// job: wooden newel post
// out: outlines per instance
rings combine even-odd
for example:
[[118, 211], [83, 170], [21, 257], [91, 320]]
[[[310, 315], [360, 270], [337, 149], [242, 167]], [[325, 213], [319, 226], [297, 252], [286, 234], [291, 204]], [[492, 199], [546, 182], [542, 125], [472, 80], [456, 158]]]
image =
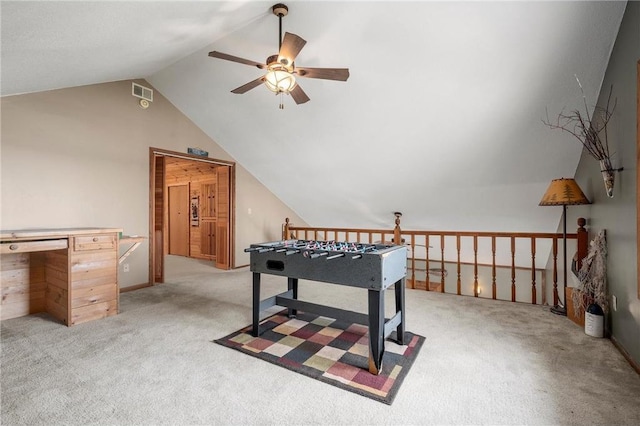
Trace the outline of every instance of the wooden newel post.
[[394, 214], [396, 218], [395, 220], [394, 237], [393, 241], [395, 245], [402, 245], [401, 231], [400, 224], [400, 217], [402, 216], [402, 212], [394, 212]]
[[578, 218], [577, 221], [578, 226], [577, 233], [577, 270], [580, 271], [582, 264], [582, 260], [587, 256], [588, 250], [588, 233], [584, 226], [585, 226], [587, 220], [583, 218]]
[[[577, 272], [581, 269], [583, 259], [585, 259], [587, 255], [589, 246], [588, 237], [588, 232], [585, 228], [586, 220], [582, 217], [577, 219], [578, 228], [576, 234], [577, 235], [576, 242], [576, 262]], [[566, 290], [566, 305], [567, 317], [580, 326], [584, 326], [585, 314], [581, 308], [577, 314], [574, 308], [573, 295], [573, 287]]]
[[282, 239], [284, 240], [288, 240], [290, 235], [290, 231], [289, 228], [290, 224], [290, 220], [287, 216], [287, 218], [285, 218], [285, 223], [283, 227], [283, 232]]

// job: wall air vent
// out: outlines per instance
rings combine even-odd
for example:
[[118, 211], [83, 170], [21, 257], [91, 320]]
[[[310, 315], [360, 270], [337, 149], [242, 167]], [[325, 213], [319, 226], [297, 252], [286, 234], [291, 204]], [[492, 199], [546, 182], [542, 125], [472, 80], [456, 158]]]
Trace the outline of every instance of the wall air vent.
[[132, 82], [132, 95], [141, 99], [151, 102], [153, 101], [153, 90], [151, 89]]

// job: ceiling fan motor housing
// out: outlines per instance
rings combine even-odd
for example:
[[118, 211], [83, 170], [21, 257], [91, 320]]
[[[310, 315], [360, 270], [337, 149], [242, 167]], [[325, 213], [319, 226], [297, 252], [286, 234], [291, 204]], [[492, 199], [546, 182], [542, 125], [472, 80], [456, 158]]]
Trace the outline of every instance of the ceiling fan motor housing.
[[288, 59], [284, 57], [279, 58], [279, 54], [275, 54], [268, 57], [266, 61], [267, 67], [269, 69], [276, 67], [285, 69], [289, 72], [293, 72], [294, 66], [293, 62], [289, 63]]

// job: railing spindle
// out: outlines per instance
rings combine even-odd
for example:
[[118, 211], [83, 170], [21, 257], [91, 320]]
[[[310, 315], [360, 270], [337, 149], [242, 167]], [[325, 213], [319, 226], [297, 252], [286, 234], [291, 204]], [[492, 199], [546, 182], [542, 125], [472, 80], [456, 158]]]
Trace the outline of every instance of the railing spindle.
[[473, 238], [474, 254], [474, 288], [473, 286], [474, 292], [474, 297], [478, 297], [479, 292], [478, 291], [478, 236], [474, 234]]
[[426, 265], [426, 291], [430, 291], [430, 269], [429, 248], [429, 234], [425, 234], [425, 251], [426, 257], [425, 255]]
[[460, 256], [461, 246], [460, 235], [456, 235], [457, 260], [457, 295], [461, 295], [461, 260]]
[[511, 258], [512, 262], [511, 271], [512, 284], [511, 291], [511, 301], [514, 302], [516, 301], [516, 292], [515, 279], [516, 275], [515, 268], [515, 251], [516, 247], [515, 242], [515, 237], [511, 236]]
[[497, 296], [496, 273], [496, 238], [497, 237], [493, 236], [491, 237], [492, 243], [492, 299], [496, 300]]
[[[412, 256], [411, 257], [411, 288], [415, 290], [415, 235], [411, 234], [410, 244]], [[398, 242], [394, 241], [395, 244], [398, 244]]]
[[535, 237], [531, 237], [531, 250], [532, 264], [531, 268], [532, 280], [532, 304], [537, 304], [536, 281], [535, 263], [536, 245], [536, 241]]
[[444, 258], [445, 242], [445, 238], [444, 234], [441, 234], [441, 287], [440, 292], [444, 294], [445, 286], [445, 267]]

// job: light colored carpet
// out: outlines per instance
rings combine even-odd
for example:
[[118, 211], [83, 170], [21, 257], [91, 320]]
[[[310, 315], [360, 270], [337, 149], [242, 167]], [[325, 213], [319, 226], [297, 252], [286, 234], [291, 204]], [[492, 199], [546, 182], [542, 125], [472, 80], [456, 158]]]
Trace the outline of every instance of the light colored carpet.
[[[210, 342], [251, 323], [251, 274], [246, 268], [228, 272], [217, 271], [206, 262], [169, 257], [166, 284], [121, 294], [121, 313], [117, 316], [68, 328], [41, 314], [1, 322], [1, 420], [3, 425], [81, 425], [234, 424], [603, 424], [640, 425], [640, 378], [608, 340], [589, 337], [568, 319], [551, 314], [545, 307], [431, 293], [417, 290], [407, 290], [407, 330], [426, 336], [426, 342], [391, 406], [348, 392]], [[300, 299], [366, 312], [366, 291], [328, 284], [300, 282]], [[263, 276], [263, 296], [281, 291], [287, 286], [283, 278]]]

